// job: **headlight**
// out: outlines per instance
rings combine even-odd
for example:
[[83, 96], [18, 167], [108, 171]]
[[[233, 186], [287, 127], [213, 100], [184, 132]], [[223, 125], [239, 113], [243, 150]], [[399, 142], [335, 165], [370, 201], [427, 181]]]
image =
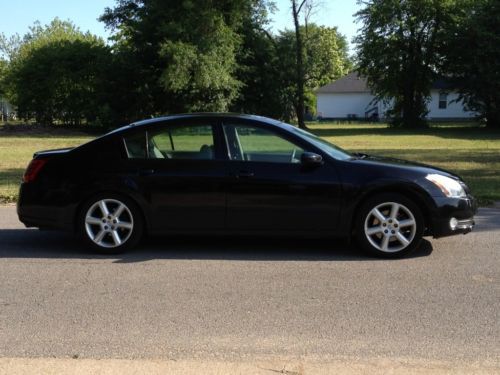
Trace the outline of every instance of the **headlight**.
[[426, 176], [427, 181], [428, 180], [438, 187], [447, 197], [466, 197], [466, 194], [463, 188], [459, 182], [451, 178], [438, 174], [430, 174]]

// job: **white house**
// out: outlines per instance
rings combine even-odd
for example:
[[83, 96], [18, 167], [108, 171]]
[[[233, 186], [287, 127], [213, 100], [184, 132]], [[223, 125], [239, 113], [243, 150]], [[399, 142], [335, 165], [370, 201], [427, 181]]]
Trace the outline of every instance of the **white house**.
[[[365, 78], [359, 76], [357, 72], [353, 72], [331, 83], [320, 88], [316, 91], [317, 101], [317, 111], [318, 117], [326, 119], [367, 118], [376, 117], [383, 118], [387, 107], [382, 103], [375, 103], [374, 98], [367, 85]], [[458, 96], [457, 92], [452, 89], [448, 83], [443, 80], [438, 80], [434, 84], [431, 90], [431, 98], [428, 104], [428, 119], [433, 120], [469, 119], [474, 117], [477, 113], [465, 110], [462, 102], [455, 102]]]
[[6, 121], [11, 118], [12, 115], [15, 111], [13, 106], [9, 104], [6, 100], [1, 97], [0, 98], [0, 121]]

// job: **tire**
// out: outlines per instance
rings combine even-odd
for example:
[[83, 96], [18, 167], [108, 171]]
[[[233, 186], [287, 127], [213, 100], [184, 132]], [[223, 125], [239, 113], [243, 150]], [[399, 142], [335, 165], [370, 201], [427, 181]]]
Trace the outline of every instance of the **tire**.
[[79, 235], [87, 245], [97, 252], [104, 254], [118, 254], [130, 249], [137, 245], [141, 239], [144, 231], [144, 225], [142, 215], [136, 204], [130, 199], [124, 196], [113, 194], [99, 194], [88, 200], [81, 208], [77, 224], [77, 231]]
[[421, 211], [415, 203], [403, 195], [395, 193], [383, 193], [371, 197], [361, 205], [356, 217], [354, 230], [356, 241], [365, 252], [378, 257], [389, 258], [399, 258], [409, 254], [419, 247], [424, 231], [424, 219]]

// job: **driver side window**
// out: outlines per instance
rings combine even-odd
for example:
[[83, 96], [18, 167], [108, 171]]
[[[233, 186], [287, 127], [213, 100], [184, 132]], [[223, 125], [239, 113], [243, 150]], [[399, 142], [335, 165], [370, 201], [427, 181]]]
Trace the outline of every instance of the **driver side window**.
[[300, 163], [301, 156], [305, 151], [300, 147], [269, 130], [257, 127], [247, 125], [231, 124], [224, 124], [224, 131], [229, 150], [231, 160], [249, 161], [256, 162], [291, 163]]

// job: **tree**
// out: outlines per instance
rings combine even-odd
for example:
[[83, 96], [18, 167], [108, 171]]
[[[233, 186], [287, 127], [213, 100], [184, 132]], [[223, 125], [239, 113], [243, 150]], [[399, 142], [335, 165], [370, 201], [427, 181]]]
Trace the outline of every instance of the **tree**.
[[425, 127], [428, 101], [432, 84], [438, 73], [437, 69], [443, 58], [440, 47], [443, 35], [455, 8], [455, 1], [451, 0], [369, 0], [358, 2], [365, 7], [356, 13], [358, 22], [362, 22], [361, 34], [356, 38], [358, 69], [367, 79], [369, 85], [379, 101], [385, 101], [393, 105], [388, 114], [392, 119], [393, 126]]
[[238, 68], [237, 57], [242, 45], [241, 28], [251, 21], [257, 24], [266, 5], [264, 0], [223, 0], [219, 1], [167, 0], [118, 0], [115, 9], [107, 8], [101, 19], [109, 27], [115, 31], [116, 49], [129, 55], [140, 69], [136, 72], [136, 81], [141, 83], [136, 89], [146, 100], [144, 113], [150, 115], [169, 112], [209, 110], [218, 111], [227, 110], [237, 97], [242, 84], [236, 77]]
[[292, 14], [294, 23], [295, 35], [296, 77], [295, 76], [296, 84], [296, 102], [295, 104], [298, 124], [300, 128], [306, 128], [305, 121], [305, 100], [304, 57], [303, 39], [300, 24], [300, 15], [303, 9], [305, 9], [308, 2], [313, 0], [291, 0], [292, 4]]
[[9, 64], [4, 82], [9, 100], [18, 107], [18, 112], [21, 118], [28, 119], [35, 118], [38, 123], [51, 125], [57, 120], [69, 124], [79, 124], [83, 121], [94, 122], [104, 115], [103, 111], [102, 84], [107, 81], [103, 70], [110, 64], [111, 58], [109, 49], [102, 40], [88, 33], [83, 33], [70, 22], [55, 19], [50, 25], [43, 26], [35, 24], [16, 47], [11, 50]]
[[0, 57], [0, 121], [4, 121], [5, 117], [3, 105], [3, 98], [5, 95], [5, 85], [4, 81], [7, 69], [7, 61], [4, 59]]
[[468, 108], [478, 112], [481, 118], [485, 120], [488, 127], [500, 127], [500, 18], [500, 3], [495, 0], [478, 0], [461, 2], [458, 16], [452, 24], [444, 47], [446, 51], [446, 62], [444, 66], [445, 71], [453, 78], [459, 87], [460, 99], [464, 101]]
[[266, 23], [259, 22], [257, 26], [253, 22], [245, 25], [241, 28], [242, 43], [237, 55], [237, 64], [236, 79], [242, 83], [237, 97], [230, 107], [230, 111], [256, 114], [276, 118], [286, 118], [283, 106], [286, 97], [282, 83], [282, 65], [277, 49], [277, 37], [268, 32], [262, 27]]
[[[315, 99], [314, 90], [323, 85], [335, 80], [348, 73], [351, 68], [346, 38], [334, 27], [332, 28], [311, 24], [301, 27], [300, 32], [303, 36], [303, 91], [303, 100], [304, 110], [315, 108]], [[297, 93], [297, 84], [296, 80], [297, 64], [294, 54], [296, 50], [296, 36], [294, 31], [283, 31], [276, 38], [278, 53], [279, 71], [278, 75], [281, 89], [285, 95], [282, 105], [285, 118], [290, 117], [290, 110], [300, 108], [300, 99]]]
[[5, 94], [5, 84], [4, 82], [6, 74], [8, 68], [8, 64], [6, 60], [1, 58], [0, 59], [0, 98], [2, 98]]

